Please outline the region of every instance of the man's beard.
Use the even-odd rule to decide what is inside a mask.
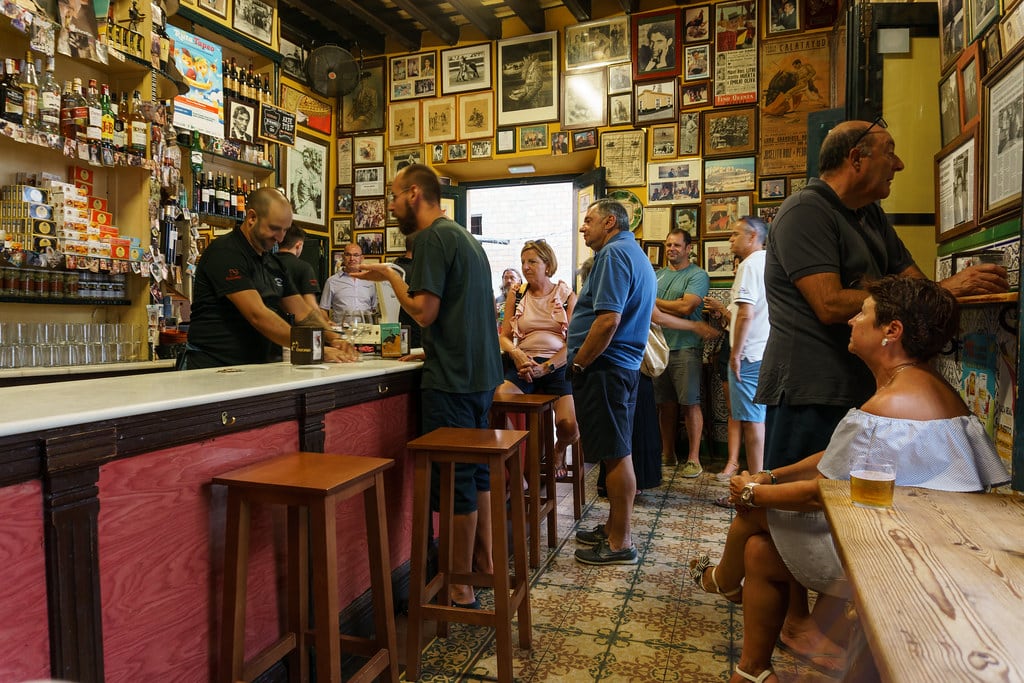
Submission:
[[[410,236],[416,232],[418,226],[414,215],[408,215],[404,217],[400,217],[396,215],[399,225],[400,232],[406,236]]]

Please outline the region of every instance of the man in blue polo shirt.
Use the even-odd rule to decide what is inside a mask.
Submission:
[[[607,522],[589,531],[579,531],[576,536],[578,543],[592,547],[576,550],[576,561],[591,565],[636,564],[639,556],[631,538],[631,519],[636,482],[631,456],[632,430],[638,380],[656,295],[656,281],[649,261],[629,230],[629,221],[625,208],[615,200],[601,199],[590,206],[580,230],[587,245],[595,251],[593,268],[580,293],[568,331],[568,354],[572,369],[572,381],[583,450],[589,460],[604,460],[607,472],[606,485],[610,508]]]

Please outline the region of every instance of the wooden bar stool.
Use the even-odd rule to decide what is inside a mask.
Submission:
[[[496,392],[493,399],[491,414],[492,426],[499,427],[504,426],[506,416],[510,413],[520,413],[526,415],[526,424],[529,434],[526,444],[526,467],[529,490],[526,495],[529,537],[530,566],[535,569],[540,563],[540,521],[542,517],[547,517],[548,547],[552,548],[557,545],[557,501],[554,457],[554,430],[553,407],[559,397],[552,395]],[[544,484],[542,493],[542,476]]]
[[[526,431],[457,428],[439,428],[408,443],[408,451],[415,459],[413,530],[409,607],[406,680],[418,680],[420,667],[422,622],[426,620],[437,620],[439,636],[446,637],[448,621],[492,627],[496,630],[496,657],[499,682],[513,682],[511,628],[513,614],[518,617],[519,647],[529,650],[532,637],[529,598],[529,577],[526,559],[524,494],[521,487],[522,473],[518,447],[527,437]],[[452,541],[454,506],[454,467],[456,463],[488,464],[489,470],[494,574],[456,574],[451,571],[453,558]],[[438,573],[428,584],[426,579],[431,468],[433,462],[440,467],[440,507]],[[458,608],[449,603],[449,588],[452,583],[494,588],[494,610]],[[509,487],[513,543],[514,574],[509,577],[508,564],[506,505],[503,493],[509,480],[514,484]]]
[[[215,477],[213,483],[228,486],[222,631],[219,678],[223,682],[251,681],[285,655],[289,656],[292,680],[308,681],[309,675],[307,648],[315,645],[318,681],[341,682],[341,642],[354,653],[369,659],[352,679],[398,681],[397,647],[390,571],[383,472],[394,464],[390,459],[301,452],[283,455]],[[274,643],[246,664],[244,650],[246,593],[250,524],[250,506],[254,503],[286,505],[288,509],[287,536],[287,631]],[[336,539],[336,504],[359,493],[363,493],[374,616],[374,637],[370,639],[339,635],[338,577]],[[309,605],[313,604],[315,624],[311,640],[308,635]],[[312,549],[312,588],[310,594],[308,552]]]
[[[583,505],[585,504],[584,469],[583,465],[584,461],[580,440],[578,437],[570,446],[572,454],[572,462],[567,468],[567,474],[562,480],[571,484],[573,496],[573,513],[575,521],[581,519]]]

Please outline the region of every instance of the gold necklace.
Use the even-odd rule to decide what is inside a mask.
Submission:
[[[891,374],[886,383],[879,387],[879,390],[884,389],[890,385],[899,374],[908,368],[916,366],[919,362],[915,361],[916,362],[909,362],[897,365],[891,370]]]

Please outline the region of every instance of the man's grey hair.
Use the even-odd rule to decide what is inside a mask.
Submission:
[[[611,215],[615,217],[617,230],[628,230],[630,221],[627,210],[621,202],[608,198],[602,198],[592,203],[590,208],[595,209],[602,218]]]

